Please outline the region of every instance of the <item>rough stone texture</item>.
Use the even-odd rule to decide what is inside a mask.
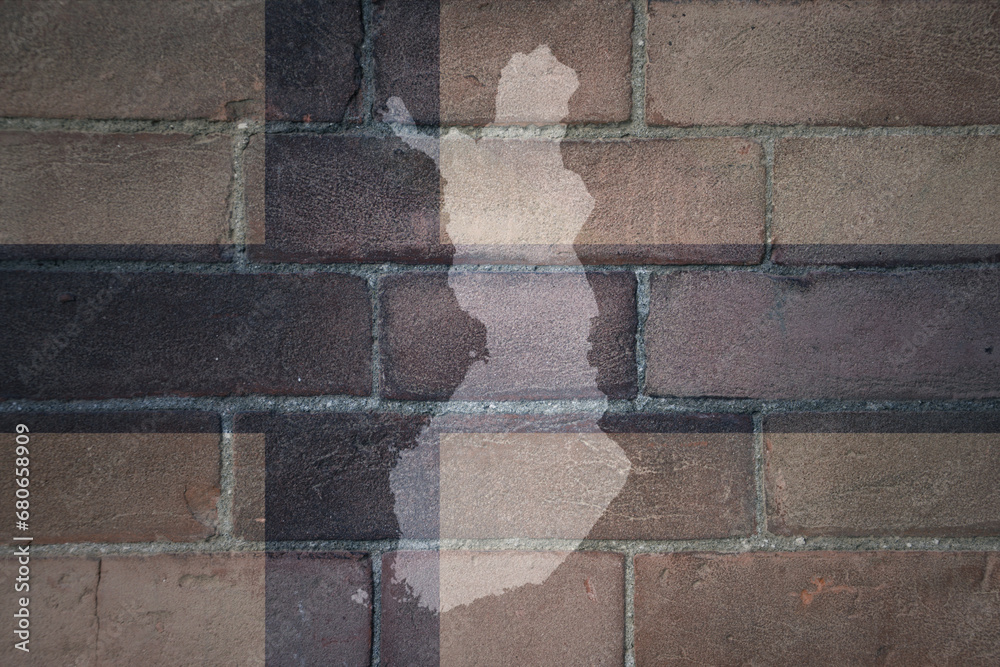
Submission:
[[[681,273],[657,276],[652,279],[650,315],[647,324],[647,386],[653,395],[753,397],[763,398],[922,399],[982,398],[1000,396],[1000,314],[1000,273],[993,268],[946,271],[906,271],[893,274],[816,272],[797,277],[771,276],[750,272]]]
[[[770,417],[765,421],[766,473],[769,531],[786,535],[929,535],[952,536],[993,535],[1000,534],[1000,472],[995,464],[1000,456],[1000,419],[996,413],[853,413],[817,416],[806,413]]]
[[[230,553],[226,554],[166,554],[147,556],[107,556],[102,559],[98,603],[100,626],[97,658],[101,664],[136,664],[177,665],[186,664],[263,665],[265,658],[265,553]]]
[[[702,664],[746,664],[797,665],[820,662],[824,664],[995,664],[1000,658],[1000,561],[995,553],[811,552],[725,555],[687,554],[640,555],[636,557],[636,663],[642,665],[693,661]]]
[[[563,141],[561,147],[565,167],[580,174],[594,203],[594,209],[575,241],[574,249],[583,263],[754,263],[763,257],[765,192],[761,145],[742,139],[703,139],[699,140]]]
[[[636,394],[636,372],[634,356],[635,314],[635,279],[630,273],[456,273],[452,275],[415,273],[384,278],[380,288],[383,367],[383,392],[386,397],[408,399],[477,399],[628,398]]]
[[[924,2],[861,0],[849,3],[744,2],[699,0],[689,3],[651,2],[648,38],[647,95],[647,121],[659,125],[741,125],[746,123],[844,125],[951,125],[1000,122],[1000,83],[993,74],[1000,65],[1000,40],[995,3],[988,0]]]
[[[372,577],[370,560],[362,555],[336,552],[288,552],[268,555],[266,563],[266,665],[316,665],[323,664],[368,665],[371,652],[372,614]]]
[[[330,2],[315,0],[283,0],[266,2],[266,75],[267,119],[275,120],[333,121],[360,120],[361,67],[360,63],[363,34],[361,3],[356,0],[337,0]]]
[[[561,63],[575,70],[579,85],[569,104],[568,123],[623,122],[629,119],[631,103],[630,85],[632,12],[629,1],[567,0],[539,3],[527,0],[499,3],[484,3],[465,0],[411,3],[400,0],[377,0],[376,5],[376,106],[383,107],[390,96],[400,97],[418,124],[484,125],[494,120],[498,81],[502,71],[515,53],[527,54],[546,44]]]
[[[383,607],[381,657],[385,665],[489,665],[534,664],[624,665],[624,574],[621,554],[586,552],[501,552],[485,553],[448,551],[444,552],[396,552],[383,558]],[[445,575],[439,580],[439,572],[459,572],[469,567],[481,577],[501,573],[507,574],[555,569],[539,582],[512,587],[436,614],[425,605],[439,603],[415,599],[398,569],[402,561],[410,572],[429,577],[444,590],[449,584]]]
[[[364,279],[339,274],[291,275],[213,275],[154,273],[98,273],[12,272],[5,275],[0,295],[0,304],[11,320],[0,336],[0,347],[8,352],[0,362],[0,397],[89,398],[171,394],[192,395],[268,394],[367,394],[370,389],[370,300]]]
[[[28,566],[30,570],[29,591],[15,591],[20,565],[16,557],[5,556],[0,563],[0,585],[5,592],[0,603],[0,610],[7,626],[7,636],[0,647],[0,661],[8,665],[71,665],[75,667],[88,667],[96,664],[96,647],[98,623],[96,611],[96,594],[99,575],[99,560],[76,557],[38,557],[32,553]],[[22,641],[13,632],[17,622],[13,617],[20,609],[19,598],[29,596],[29,653],[14,648],[14,643]]]
[[[1000,188],[1000,137],[890,136],[886,137],[849,137],[781,140],[776,143],[774,174],[773,259],[780,263],[900,263],[985,260],[1000,259],[1000,205],[994,195]]]
[[[46,433],[37,431],[36,419],[26,418],[29,428],[33,428],[30,451],[31,533],[36,543],[99,542],[198,541],[215,535],[217,527],[217,507],[219,492],[219,433]],[[15,488],[14,470],[11,466],[0,478],[0,492],[13,499]],[[4,453],[14,462],[16,442],[11,438],[3,446]]]
[[[236,527],[240,536],[261,539],[260,533],[251,528],[263,503],[265,512],[265,535],[268,540],[367,539],[391,539],[399,536],[389,475],[401,451],[414,446],[423,418],[392,415],[323,414],[271,415],[260,413],[238,415],[236,419]],[[266,444],[262,462],[258,438],[248,438],[245,434],[263,434]]]
[[[441,242],[439,212],[439,174],[432,160],[395,138],[375,138],[269,135],[266,140],[266,241],[250,248],[252,258],[265,261],[347,262],[403,261],[448,262],[453,252]]]
[[[224,135],[192,136],[181,134],[92,134],[57,132],[1,132],[0,137],[0,160],[7,166],[0,175],[0,258],[74,259],[79,258],[217,260],[230,240],[228,200],[231,179],[232,140]]]
[[[200,0],[193,2],[161,2],[157,0],[139,0],[124,7],[114,0],[90,0],[76,3],[18,0],[3,3],[0,16],[6,35],[0,47],[0,116],[68,118],[124,118],[169,119],[202,118],[222,120],[262,116],[264,92],[264,3],[260,0]]]
[[[244,211],[247,227],[245,240],[247,244],[263,244],[265,239],[265,167],[266,163],[265,134],[254,134],[249,140],[243,155],[244,199]]]

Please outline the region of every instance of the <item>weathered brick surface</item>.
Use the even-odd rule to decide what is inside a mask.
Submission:
[[[216,664],[263,665],[265,657],[265,553],[230,553],[226,554],[166,554],[147,556],[107,556],[102,558],[97,603],[100,625],[97,660],[101,664]]]
[[[8,414],[0,416],[0,431],[11,435],[21,423],[29,429],[31,532],[35,543],[64,542],[192,541],[215,535],[219,492],[219,455],[220,421],[216,414],[190,411],[104,413]],[[0,493],[13,498],[16,482],[13,468],[0,475]],[[2,446],[10,461],[14,461],[16,444],[12,436]],[[13,531],[6,528],[0,535],[9,540]]]
[[[264,534],[268,540],[361,539],[390,539],[398,536],[398,525],[393,511],[394,498],[389,481],[389,474],[401,451],[414,447],[423,419],[389,415],[331,414],[271,415],[257,413],[238,415],[236,419],[236,529],[241,536],[262,540],[259,523],[261,504],[265,513]],[[261,440],[248,434],[264,434],[265,452],[260,452]]]
[[[244,200],[244,212],[247,227],[245,243],[250,244],[263,244],[265,239],[265,165],[266,155],[264,134],[255,134],[249,140],[243,154]]]
[[[276,120],[331,121],[360,120],[361,67],[360,63],[363,35],[361,3],[351,0],[320,1],[316,0],[282,0],[266,2],[266,77],[267,119]]]
[[[636,395],[636,372],[634,356],[635,314],[635,278],[626,272],[589,273],[457,273],[452,275],[415,273],[383,278],[380,289],[384,395],[391,398],[467,399],[622,398]]]
[[[993,535],[1000,534],[1000,472],[995,464],[1000,456],[1000,417],[995,413],[854,413],[823,415],[805,413],[772,416],[765,420],[766,474],[769,531],[786,535],[933,535],[948,536]]]
[[[947,125],[995,123],[1000,119],[1000,84],[992,74],[1000,64],[1000,39],[996,30],[983,27],[996,25],[995,3],[985,0],[926,3],[866,0],[845,4],[698,0],[688,3],[651,1],[648,37],[647,118],[652,124],[685,125],[741,125],[746,123],[845,125]]]
[[[690,660],[706,664],[756,664],[795,665],[816,662],[826,664],[994,664],[1000,657],[1000,564],[996,553],[813,552],[724,555],[694,554],[639,555],[636,559],[636,664],[668,664]]]
[[[543,664],[624,665],[624,585],[623,558],[620,554],[588,552],[498,552],[484,553],[447,551],[443,552],[398,552],[384,557],[381,658],[385,665]],[[434,601],[415,597],[404,575],[421,577]],[[443,613],[433,615],[427,609],[440,607]],[[468,602],[458,606],[449,605],[449,600]],[[440,587],[440,596],[432,595]]]
[[[236,419],[234,523],[237,534],[248,539],[275,540],[509,537],[616,539],[688,539],[745,535],[753,530],[752,439],[749,418],[717,415],[666,416],[570,415],[559,417],[521,416],[440,416],[432,419],[386,415],[328,414],[267,415],[241,414]],[[501,458],[488,469],[482,469],[484,452],[474,459],[461,456],[463,448],[476,450],[485,436],[489,450],[502,454],[506,444],[542,437],[543,444],[568,444],[582,437],[595,447],[627,460],[627,475],[611,497],[605,498],[592,516],[581,516],[576,507],[607,477],[596,455],[573,466],[563,465],[566,452],[553,449],[550,464],[529,466]],[[515,487],[544,496],[537,507],[521,508],[522,499],[489,496],[496,487]],[[400,471],[401,456],[411,456],[421,447],[423,468]],[[471,489],[460,486],[463,478],[482,472],[478,485]],[[439,448],[443,438],[451,444],[450,459],[443,458]],[[573,497],[575,483],[585,474],[590,483]],[[412,518],[402,534],[398,513]]]
[[[906,271],[894,274],[817,272],[797,277],[772,276],[750,272],[689,272],[654,277],[647,331],[647,386],[653,395],[760,397],[771,398],[974,398],[998,396],[1000,357],[994,353],[1000,328],[1000,274],[993,268],[946,271]]]
[[[28,591],[16,591],[14,585],[24,585],[24,577],[18,572],[21,566],[16,557],[7,556],[0,560],[0,584],[5,592],[0,603],[0,609],[8,629],[7,636],[0,647],[0,661],[9,665],[71,665],[85,667],[96,665],[96,648],[98,624],[96,598],[99,574],[99,560],[77,557],[39,557],[33,554],[29,557]],[[27,653],[14,648],[15,643],[23,640],[13,633],[17,622],[13,617],[20,610],[19,599],[25,596],[29,598],[29,640]]]
[[[203,0],[179,3],[142,0],[124,6],[113,0],[91,0],[75,3],[21,0],[3,3],[0,14],[7,36],[0,48],[0,115],[61,118],[226,119],[262,116],[264,94],[264,3],[260,0]]]
[[[434,124],[482,125],[494,121],[497,87],[502,71],[515,53],[527,54],[546,44],[559,62],[575,70],[579,85],[569,104],[568,123],[628,121],[630,110],[632,4],[623,1],[573,0],[539,3],[524,0],[495,4],[473,2],[468,0],[419,2],[416,7],[400,0],[379,0],[376,4],[375,62],[376,66],[376,104],[383,107],[390,96],[400,97],[418,124]],[[528,122],[539,119],[525,116],[517,121]]]
[[[740,138],[675,141],[562,141],[560,147],[565,168],[580,175],[595,207],[571,247],[562,248],[570,259],[594,264],[714,262],[753,263],[763,257],[764,177],[760,146]],[[251,250],[253,258],[268,261],[356,261],[451,262],[454,254],[440,211],[441,183],[433,161],[396,138],[363,138],[272,135],[267,139],[267,211],[266,240],[261,243],[260,231]],[[495,254],[467,250],[453,261],[497,261]],[[249,226],[255,229],[260,217],[253,209]],[[525,262],[532,263],[532,247],[524,247]],[[503,256],[518,261],[516,250],[506,249]],[[260,154],[251,155],[258,165]]]
[[[208,275],[157,273],[65,273],[9,272],[4,278],[0,301],[11,322],[0,335],[0,345],[4,350],[0,396],[91,398],[165,394],[214,395],[261,393],[298,394],[367,394],[370,386],[370,304],[364,280],[334,273],[305,276],[275,275]]]
[[[371,651],[372,617],[372,582],[370,561],[361,555],[335,552],[285,552],[267,555],[266,568],[266,665],[315,665],[329,663],[331,659],[346,665],[368,665]]]
[[[183,134],[92,134],[57,132],[13,132],[0,132],[0,159],[6,166],[0,179],[0,196],[5,204],[0,210],[0,258],[78,258],[220,260],[225,245],[231,243],[228,200],[231,178],[232,140],[224,135],[191,136]]]
[[[250,248],[252,258],[269,261],[337,262],[406,261],[449,262],[452,252],[440,242],[439,199],[439,174],[431,159],[394,138],[365,138],[271,135],[267,138],[266,186],[267,202],[265,243]]]
[[[578,236],[573,249],[584,263],[753,263],[763,258],[764,178],[760,145],[743,139],[708,139],[674,141],[563,141],[561,147],[565,168],[580,174],[594,203],[594,209]]]
[[[890,136],[886,137],[849,137],[781,140],[776,143],[774,174],[773,259],[780,263],[895,263],[985,260],[1000,258],[1000,206],[993,195],[1000,186],[1000,137]]]

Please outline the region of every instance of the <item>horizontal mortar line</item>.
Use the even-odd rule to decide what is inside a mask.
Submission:
[[[68,273],[92,272],[113,273],[162,273],[224,275],[251,275],[340,273],[366,278],[399,274],[420,273],[556,273],[647,272],[653,276],[697,271],[706,272],[741,272],[780,276],[803,276],[815,273],[860,274],[898,274],[914,272],[938,272],[961,271],[973,268],[992,268],[1000,266],[1000,261],[970,261],[942,263],[880,265],[843,265],[839,264],[781,265],[769,262],[761,264],[609,264],[580,265],[475,264],[412,264],[396,262],[366,263],[333,263],[191,262],[129,260],[59,260],[9,259],[0,261],[0,271],[22,271]]]
[[[101,134],[132,134],[141,133],[201,135],[210,134],[261,133],[264,128],[264,122],[251,120],[221,121],[190,119],[167,120],[123,119],[64,119],[21,117],[0,117],[0,131],[71,132]]]
[[[708,398],[704,397],[674,398],[643,397],[629,400],[551,399],[498,401],[480,400],[448,400],[432,401],[400,400],[332,395],[305,396],[251,395],[247,396],[213,397],[149,396],[145,397],[96,399],[8,399],[0,402],[0,414],[86,413],[179,410],[228,412],[266,411],[280,413],[346,412],[415,415],[498,415],[553,416],[587,414],[677,414],[710,413],[751,415],[755,413],[766,415],[790,412],[878,412],[885,411],[919,413],[926,412],[990,412],[1000,410],[1000,398],[964,399],[895,399],[879,400]]]
[[[592,551],[621,553],[626,555],[695,552],[724,553],[755,553],[834,551],[853,552],[876,551],[935,552],[950,551],[1000,551],[1000,537],[992,536],[958,538],[940,537],[820,537],[800,538],[766,535],[749,538],[681,539],[665,540],[575,540],[551,538],[401,539],[362,540],[244,541],[235,538],[206,542],[187,543],[175,542],[111,543],[63,543],[32,546],[31,553],[38,556],[70,556],[79,557],[115,555],[197,554],[242,552],[333,551],[349,551],[383,554],[395,551]],[[0,557],[15,555],[16,545],[4,544],[0,547]]]
[[[487,126],[387,124],[376,122],[370,125],[335,123],[309,123],[289,121],[266,121],[265,130],[267,134],[324,135],[379,138],[391,137],[400,134],[439,136],[453,129],[474,138],[541,138],[574,140],[629,139],[640,138],[659,139],[716,138],[735,137],[753,139],[812,138],[895,136],[990,136],[1000,134],[1000,125],[985,124],[944,126],[877,126],[865,127],[843,126],[779,125],[756,124],[736,126],[714,125],[681,127],[638,125],[630,121],[604,124],[538,125],[491,125]]]

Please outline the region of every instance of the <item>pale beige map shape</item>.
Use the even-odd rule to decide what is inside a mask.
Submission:
[[[625,484],[631,463],[617,443],[596,426],[607,405],[588,360],[590,320],[598,314],[597,301],[582,270],[539,279],[559,279],[559,290],[543,290],[550,304],[539,308],[539,283],[491,281],[453,266],[448,281],[463,309],[486,325],[489,360],[475,360],[451,399],[480,395],[515,375],[526,392],[569,384],[596,401],[577,423],[578,433],[437,433],[434,422],[419,435],[416,448],[402,452],[390,475],[401,538],[415,537],[427,522],[427,512],[439,511],[441,538],[483,538],[544,537],[564,539],[561,551],[511,557],[501,554],[439,558],[434,569],[427,569],[427,559],[396,554],[394,579],[405,584],[421,606],[442,613],[481,598],[544,582],[589,532]],[[439,140],[393,126],[400,138],[437,161],[444,179],[444,224],[458,256],[475,246],[505,247],[561,245],[550,258],[564,265],[567,245],[574,265],[580,262],[570,248],[595,205],[580,176],[563,165],[558,138],[483,138],[478,141],[453,128]],[[516,53],[501,73],[496,104],[496,125],[529,116],[545,124],[559,123],[568,113],[568,101],[579,83],[574,70],[561,64],[544,44],[528,55]],[[427,472],[435,465],[435,445],[439,445],[439,503],[419,499],[421,486],[436,482]],[[411,122],[401,99],[391,98],[384,120]],[[523,358],[540,359],[536,366],[524,367]]]

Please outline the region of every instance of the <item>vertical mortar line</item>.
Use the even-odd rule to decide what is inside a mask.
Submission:
[[[250,139],[250,132],[245,122],[239,124],[233,136],[232,180],[230,194],[230,242],[234,245],[233,263],[235,267],[244,268],[247,263],[246,241],[247,237],[247,226],[245,206],[245,181],[244,154]]]
[[[218,518],[219,536],[226,540],[233,539],[233,506],[235,487],[235,480],[233,456],[234,442],[234,416],[231,408],[225,407],[220,415],[221,426],[220,449],[220,498],[218,508]]]
[[[380,317],[381,311],[380,306],[379,291],[381,275],[379,270],[369,275],[368,280],[372,316],[371,321],[372,344],[371,351],[371,398],[376,405],[381,404],[381,374],[382,368],[380,350]]]
[[[373,0],[361,0],[363,32],[364,33],[360,56],[360,65],[362,74],[361,89],[362,122],[366,127],[374,124],[374,89],[375,85],[374,48],[374,9]]]
[[[643,407],[648,398],[646,390],[646,368],[647,364],[645,338],[646,323],[648,318],[650,305],[650,270],[643,268],[635,268],[635,276],[637,281],[636,296],[637,320],[635,351],[637,370],[637,393],[636,404],[639,408]]]
[[[634,651],[635,637],[634,609],[635,593],[635,575],[634,560],[637,549],[633,546],[627,546],[624,555],[624,587],[625,599],[624,618],[625,626],[624,630],[625,642],[625,667],[635,667],[635,655]]]
[[[647,0],[632,0],[633,20],[631,58],[631,85],[632,89],[631,104],[631,127],[633,135],[642,135],[646,128],[645,111],[645,74],[647,54],[646,48],[648,19]]]
[[[764,479],[765,457],[763,418],[763,413],[757,409],[753,414],[753,447],[754,479],[756,499],[754,504],[755,512],[755,535],[760,538],[764,536],[767,532],[766,504]]]
[[[372,667],[380,667],[381,622],[382,610],[382,598],[381,593],[383,549],[380,547],[370,552],[372,571],[372,632],[371,663]]]
[[[774,181],[773,177],[775,140],[773,136],[764,137],[763,143],[765,163],[765,251],[763,263],[768,266],[771,264],[772,246],[773,197],[774,189]]]

